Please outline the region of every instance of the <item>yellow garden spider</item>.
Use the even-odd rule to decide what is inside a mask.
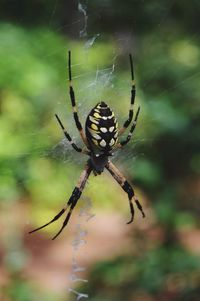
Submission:
[[[133,109],[135,97],[135,89],[133,65],[131,53],[129,56],[130,60],[132,84],[131,95],[131,101],[128,119],[125,122],[122,128],[118,129],[118,125],[117,120],[113,112],[106,103],[102,101],[93,108],[87,117],[85,127],[85,134],[79,120],[72,81],[71,62],[71,52],[69,51],[68,56],[69,78],[69,90],[75,123],[86,148],[83,149],[79,147],[73,142],[71,137],[63,125],[57,114],[55,116],[64,133],[65,136],[71,145],[77,152],[85,154],[89,156],[89,158],[77,184],[72,193],[65,207],[49,222],[40,227],[28,232],[32,233],[41,229],[47,226],[60,218],[69,207],[69,211],[60,230],[53,238],[53,240],[60,234],[69,221],[71,214],[79,199],[85,186],[87,179],[92,171],[95,175],[100,175],[103,171],[105,167],[128,195],[131,215],[131,220],[126,224],[130,224],[133,220],[134,216],[134,207],[132,201],[133,198],[143,217],[145,217],[142,207],[138,200],[135,197],[134,190],[123,175],[108,158],[112,156],[112,152],[124,146],[130,141],[133,132],[135,128],[140,110],[139,106],[136,113],[129,133],[125,140],[118,142],[118,138],[126,129],[130,124],[133,118]]]

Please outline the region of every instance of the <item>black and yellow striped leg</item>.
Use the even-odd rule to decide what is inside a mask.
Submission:
[[[129,116],[127,120],[125,122],[123,126],[119,131],[120,136],[122,134],[123,134],[126,129],[130,124],[132,120],[133,116],[133,110],[135,98],[136,92],[135,84],[134,79],[134,74],[133,63],[132,56],[133,55],[129,54],[131,70],[132,87],[131,92],[131,100],[129,112]]]
[[[63,131],[65,136],[72,146],[77,152],[82,153],[89,155],[90,153],[90,152],[81,148],[80,148],[73,142],[71,137],[63,125],[60,119],[56,113],[55,116],[59,124]]]
[[[75,121],[76,126],[85,145],[88,146],[87,140],[84,132],[80,121],[79,118],[76,104],[75,95],[72,82],[72,78],[71,63],[71,51],[69,51],[68,54],[68,60],[69,78],[69,92],[72,106],[74,119]]]
[[[69,201],[66,206],[66,207],[63,208],[52,220],[45,224],[29,232],[30,233],[36,232],[37,231],[49,225],[59,219],[67,209],[69,206]]]
[[[85,186],[87,180],[90,174],[92,169],[90,166],[86,165],[85,169],[84,170],[81,175],[81,176],[77,185],[74,189],[70,198],[68,201],[66,206],[49,222],[29,232],[30,233],[36,232],[37,231],[49,225],[59,219],[68,208],[70,207],[70,209],[65,220],[64,221],[62,228],[60,230],[53,238],[54,239],[59,235],[67,224],[70,218],[72,211],[76,205],[80,197]]]
[[[126,139],[120,142],[117,146],[117,148],[120,148],[127,144],[131,139],[131,138],[136,126],[138,117],[140,111],[140,107],[139,106],[134,120],[134,121],[132,125],[129,133]]]
[[[133,198],[138,208],[141,212],[144,219],[145,215],[142,208],[142,207],[138,200],[135,197],[134,191],[130,184],[128,183],[126,179],[123,175],[115,166],[111,161],[109,161],[106,166],[107,169],[118,183],[119,183],[123,190],[128,194],[130,209],[131,214],[131,218],[129,222],[126,223],[129,224],[133,222],[134,216],[134,207],[132,201]]]
[[[59,231],[52,239],[53,240],[59,235],[66,226],[71,216],[72,212],[78,201],[80,197],[85,186],[87,180],[92,170],[91,166],[90,166],[87,164],[83,172],[82,173],[78,183],[73,192],[68,202],[70,205],[70,209],[66,217],[60,230]]]

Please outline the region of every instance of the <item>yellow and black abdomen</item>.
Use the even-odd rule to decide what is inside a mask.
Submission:
[[[104,102],[100,102],[92,109],[87,118],[86,123],[86,135],[88,142],[89,146],[91,147],[94,152],[98,152],[99,149],[102,152],[108,152],[113,149],[113,148],[116,144],[118,137],[118,124],[113,112]]]

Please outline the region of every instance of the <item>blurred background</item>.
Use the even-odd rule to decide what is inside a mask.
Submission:
[[[81,300],[86,299],[96,301],[155,301],[160,300],[195,301],[200,300],[200,231],[199,226],[200,202],[200,140],[200,83],[200,1],[129,0],[125,1],[115,0],[100,1],[96,0],[48,0],[0,0],[0,229],[0,301]],[[92,107],[100,100],[105,100],[114,111],[121,125],[128,116],[131,82],[128,54],[133,53],[137,93],[136,106],[141,105],[139,120],[131,142],[114,156],[113,161],[133,185],[146,214],[145,220],[136,209],[134,224],[125,225],[130,216],[127,196],[106,171],[99,178],[92,175],[66,230],[54,241],[50,240],[62,224],[62,220],[30,236],[29,231],[49,221],[66,203],[88,158],[73,151],[65,139],[53,115],[57,113],[77,143],[81,145],[80,138],[74,124],[67,85],[67,51],[71,48],[74,85],[82,124]]]

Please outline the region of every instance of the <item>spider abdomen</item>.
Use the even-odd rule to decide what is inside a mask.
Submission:
[[[113,112],[105,102],[100,102],[92,109],[87,118],[86,123],[86,136],[89,144],[91,148],[95,151],[95,149],[100,150],[104,152],[109,152],[116,144],[118,137],[118,124],[115,116]]]

